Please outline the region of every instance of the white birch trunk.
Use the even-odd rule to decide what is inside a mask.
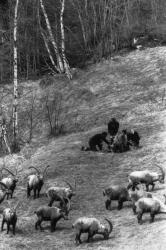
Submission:
[[[44,42],[46,48],[51,62],[56,71],[60,73],[60,71],[58,67],[57,67],[51,54],[51,52],[49,48],[48,42],[42,30],[41,31],[41,32]]]
[[[71,79],[72,79],[72,74],[71,74],[69,65],[65,55],[65,39],[64,28],[63,17],[65,4],[65,0],[61,0],[61,6],[60,19],[61,35],[61,43],[62,57],[65,70],[65,72],[68,78]]]
[[[18,76],[17,59],[17,26],[18,12],[18,8],[19,0],[16,0],[15,10],[14,15],[14,33],[13,31],[14,39],[14,59],[13,63],[14,79],[13,78],[14,86],[14,94],[13,111],[13,130],[14,142],[15,144],[17,140],[18,130],[18,114],[17,110],[18,104]]]
[[[57,62],[60,72],[63,73],[64,71],[64,67],[63,62],[59,54],[58,48],[54,38],[53,35],[50,23],[43,3],[43,0],[40,0],[40,4],[45,20],[47,28],[50,38],[50,40],[53,46],[55,53],[57,57]]]
[[[60,71],[58,67],[57,67],[55,62],[52,56],[50,49],[49,50],[48,40],[44,34],[44,32],[42,30],[40,18],[39,11],[39,7],[38,9],[38,13],[37,11],[39,26],[44,42],[45,46],[49,56],[50,60],[52,64],[52,65],[56,71],[60,73]]]
[[[7,137],[6,126],[4,125],[2,125],[2,129],[3,133],[2,132],[4,142],[5,142],[6,147],[9,153],[10,154],[11,154],[11,150],[9,145]]]

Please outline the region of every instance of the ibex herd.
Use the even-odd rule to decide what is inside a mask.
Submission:
[[[160,170],[160,172],[154,172],[149,170],[135,171],[129,174],[128,179],[128,185],[112,185],[108,187],[103,191],[103,195],[106,197],[105,206],[106,210],[111,210],[111,201],[118,201],[118,210],[122,210],[124,202],[131,202],[131,206],[134,214],[137,214],[137,219],[139,224],[142,224],[142,215],[147,212],[150,213],[152,223],[156,214],[162,213],[166,213],[166,202],[163,202],[149,192],[149,186],[151,185],[153,190],[156,182],[163,184],[165,179],[165,172],[162,166],[156,165]],[[68,220],[68,216],[71,209],[71,198],[76,195],[76,180],[74,188],[70,183],[66,181],[67,186],[62,187],[53,185],[47,189],[46,193],[48,200],[48,204],[37,208],[34,212],[37,216],[37,220],[35,224],[35,229],[43,230],[41,225],[43,221],[50,221],[50,228],[51,232],[55,231],[57,222],[61,219]],[[113,228],[112,222],[107,218],[105,218],[109,226],[107,226],[102,223],[95,217],[79,217],[72,225],[76,232],[75,242],[80,245],[81,241],[81,233],[88,233],[87,243],[91,240],[95,234],[99,234],[103,236],[105,240],[108,240]],[[37,172],[27,176],[27,198],[31,197],[31,191],[33,191],[33,198],[35,199],[40,197],[40,192],[44,184],[47,173],[47,171],[50,167],[48,164],[42,171],[32,165],[28,169],[33,169]],[[13,176],[11,177],[6,177],[1,179],[0,184],[1,188],[0,193],[0,202],[1,204],[4,200],[6,196],[9,200],[9,197],[13,198],[13,194],[18,181],[17,170],[15,174],[9,169],[4,167],[3,169]],[[9,207],[4,209],[3,214],[1,229],[2,232],[5,222],[7,225],[7,234],[12,226],[13,230],[14,235],[17,221],[17,217],[16,210],[20,203],[19,201],[14,207],[9,205]],[[116,133],[118,132],[119,124],[114,118],[110,121],[114,124],[109,123],[108,128],[109,133],[115,144],[114,138],[116,138]],[[138,146],[140,138],[136,132],[133,132],[128,136],[130,144],[133,139],[135,144]],[[144,184],[147,190],[145,191],[137,186],[141,184]],[[59,202],[59,205],[53,206],[53,202]],[[127,133],[125,130],[123,133]]]
[[[68,221],[68,215],[70,211],[70,201],[72,197],[76,194],[76,181],[75,184],[75,190],[70,183],[66,181],[68,187],[63,187],[53,186],[49,188],[46,193],[50,203],[46,206],[41,206],[34,212],[37,216],[37,221],[35,224],[35,229],[37,230],[39,226],[42,231],[41,225],[42,221],[50,221],[51,232],[55,231],[56,223],[62,218]],[[30,166],[29,169],[35,169],[36,173],[28,175],[27,180],[27,198],[29,198],[31,194],[31,191],[33,191],[33,199],[39,198],[41,189],[44,184],[47,169],[51,166],[47,165],[42,172],[37,168],[33,166]],[[2,188],[0,191],[0,202],[1,204],[4,200],[7,195],[7,200],[9,197],[13,198],[13,193],[16,187],[16,183],[18,182],[17,173],[15,174],[7,168],[1,169],[6,171],[13,176],[4,178],[0,182]],[[7,225],[7,233],[8,235],[11,225],[13,228],[13,234],[15,234],[15,229],[17,221],[17,217],[16,210],[20,203],[19,201],[14,208],[9,205],[9,207],[4,209],[3,214],[1,229],[3,232],[4,223],[8,224]],[[52,207],[54,201],[60,201],[60,207]]]

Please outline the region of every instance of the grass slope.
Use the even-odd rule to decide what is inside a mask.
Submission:
[[[68,112],[72,118],[77,111],[79,123],[81,120],[84,131],[71,134],[50,140],[49,143],[40,138],[22,150],[21,155],[13,155],[12,162],[9,156],[5,158],[7,166],[12,169],[16,165],[20,163],[26,150],[30,151],[31,158],[23,163],[23,171],[19,173],[20,179],[12,204],[21,199],[22,203],[18,209],[19,217],[16,236],[11,234],[7,235],[5,231],[0,234],[0,249],[55,249],[59,250],[76,249],[93,249],[97,250],[110,249],[116,250],[127,249],[164,249],[166,242],[166,227],[164,215],[157,215],[154,223],[149,225],[149,215],[144,215],[144,225],[138,225],[136,218],[132,213],[130,205],[126,203],[123,210],[116,211],[117,204],[113,202],[113,211],[106,211],[102,191],[107,185],[120,183],[126,185],[128,175],[131,171],[146,168],[158,171],[155,165],[155,161],[163,166],[165,162],[166,134],[165,130],[166,122],[165,102],[166,54],[166,47],[160,47],[141,51],[135,51],[123,57],[119,56],[111,60],[92,66],[85,71],[80,73],[79,77],[70,83],[58,80],[49,88],[56,88],[64,93],[65,99],[64,103],[68,108]],[[56,233],[50,233],[49,224],[45,223],[45,232],[35,231],[34,224],[36,219],[34,212],[39,205],[48,203],[48,199],[43,195],[38,199],[26,199],[26,178],[29,173],[28,167],[32,164],[42,169],[49,163],[51,167],[42,191],[42,195],[51,184],[64,185],[64,179],[74,183],[74,178],[77,178],[77,194],[72,201],[72,208],[69,221],[60,221],[57,225]],[[86,143],[91,134],[106,129],[106,124],[113,115],[119,120],[122,128],[127,127],[137,129],[141,135],[141,148],[120,154],[84,152],[80,152],[81,145]],[[105,216],[112,220],[114,228],[109,240],[105,241],[97,235],[92,243],[84,243],[76,248],[74,243],[75,234],[71,228],[72,223],[77,218],[84,215],[94,216],[104,221]],[[161,200],[165,185],[157,184],[154,192]],[[7,205],[6,201],[1,204],[1,209]],[[33,83],[37,89],[38,83]]]

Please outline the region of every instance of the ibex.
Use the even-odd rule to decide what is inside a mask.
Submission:
[[[68,198],[70,201],[73,195],[74,196],[76,193],[76,181],[75,184],[75,188],[72,187],[70,183],[66,181],[66,183],[67,183],[69,187],[61,187],[53,186],[49,188],[48,187],[47,193],[46,191],[48,197],[50,200],[48,206],[52,206],[53,202],[56,201],[60,201],[60,203],[62,198],[67,204],[67,202]]]
[[[28,176],[27,191],[27,197],[29,197],[32,189],[34,192],[34,200],[36,197],[36,193],[37,191],[37,196],[39,197],[41,189],[44,183],[44,176],[46,172],[47,168],[51,167],[49,166],[50,165],[46,166],[42,174],[37,168],[32,166],[30,167],[29,168],[29,169],[34,168],[37,172],[37,174],[32,174]]]
[[[163,184],[164,182],[165,176],[165,172],[161,166],[157,165],[156,165],[160,170],[161,171],[160,173],[154,172],[148,171],[150,170],[136,171],[133,172],[129,175],[128,180],[129,180],[128,189],[132,187],[133,190],[135,190],[135,188],[138,184],[142,183],[146,185],[146,190],[149,191],[149,185],[153,186],[152,187],[152,191],[154,189],[155,183],[156,182],[158,181]]]
[[[154,197],[150,198],[140,198],[135,204],[136,208],[138,223],[141,224],[142,224],[142,217],[144,213],[150,213],[151,218],[150,222],[153,222],[154,220],[155,215],[158,214],[162,213],[166,214],[166,204],[165,204],[161,201],[158,199]]]
[[[1,204],[4,200],[6,196],[11,195],[11,190],[9,190],[7,186],[2,182],[0,182],[0,183],[3,187],[3,191],[1,188],[0,191],[0,202]]]
[[[144,191],[142,190],[138,190],[134,191],[128,190],[125,186],[117,185],[113,185],[108,188],[107,188],[103,191],[103,195],[107,197],[105,204],[107,210],[109,209],[110,211],[111,207],[111,202],[114,200],[118,201],[118,208],[119,210],[122,209],[123,205],[123,203],[127,201],[131,201],[132,203],[132,208],[135,215],[135,203],[139,198],[144,197],[152,197],[152,194]]]
[[[1,231],[3,231],[4,223],[8,224],[7,225],[7,234],[8,234],[10,229],[10,225],[12,225],[13,229],[13,234],[15,234],[15,230],[17,221],[17,217],[16,210],[20,202],[18,202],[14,208],[10,207],[11,208],[5,208],[3,211],[3,215],[1,227]]]
[[[11,173],[12,177],[6,177],[1,180],[1,182],[2,182],[7,186],[10,191],[11,189],[11,193],[10,194],[12,199],[14,191],[16,187],[16,185],[18,181],[17,173],[18,175],[17,168],[16,171],[15,175],[11,170],[7,169],[9,168],[4,167],[4,168],[1,169],[4,170],[2,169],[6,170],[10,175]],[[9,193],[7,196],[7,200],[9,197]]]
[[[42,221],[50,221],[51,225],[51,232],[54,232],[56,227],[56,223],[62,218],[65,220],[68,220],[68,216],[70,209],[70,202],[69,199],[67,204],[63,203],[63,208],[52,207],[46,206],[40,206],[34,213],[37,215],[38,219],[36,223],[35,224],[35,229],[37,230],[39,225],[40,229],[41,231],[42,229],[41,225]]]
[[[108,239],[111,232],[112,232],[113,226],[110,220],[109,220],[105,218],[105,219],[108,223],[109,224],[109,228],[107,227],[103,224],[97,219],[93,217],[92,218],[86,217],[81,217],[77,219],[72,226],[76,231],[76,236],[75,240],[76,244],[81,243],[82,243],[80,238],[82,233],[88,233],[88,237],[87,242],[89,242],[92,237],[96,234],[100,234],[104,236],[104,239]]]
[[[118,208],[119,210],[122,209],[123,205],[123,202],[129,201],[130,199],[129,193],[127,188],[125,186],[117,185],[113,185],[108,188],[107,188],[103,191],[103,195],[107,197],[107,199],[105,203],[106,209],[111,209],[111,202],[114,200],[118,201]]]

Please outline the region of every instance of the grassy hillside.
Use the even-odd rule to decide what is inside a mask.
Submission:
[[[21,205],[18,209],[19,220],[18,220],[16,236],[6,235],[5,231],[0,234],[0,249],[92,249],[98,250],[111,249],[119,250],[124,249],[164,249],[166,242],[166,234],[165,215],[157,215],[154,224],[149,224],[149,215],[145,215],[143,225],[138,225],[136,218],[131,211],[130,204],[126,203],[123,210],[119,211],[115,209],[106,212],[102,192],[107,185],[120,183],[127,184],[127,176],[131,171],[148,168],[158,172],[155,163],[165,166],[165,153],[166,141],[165,137],[166,115],[165,109],[166,101],[165,91],[166,85],[166,47],[160,47],[141,51],[135,51],[124,56],[120,56],[96,65],[90,66],[87,70],[79,72],[78,76],[70,83],[63,79],[56,79],[54,83],[48,87],[49,91],[56,89],[63,94],[63,120],[68,131],[73,132],[57,138],[46,139],[48,129],[45,122],[37,125],[39,130],[34,138],[32,144],[24,147],[19,155],[4,158],[6,165],[12,169],[23,161],[22,166],[23,170],[19,173],[20,179],[12,204],[21,199]],[[36,219],[34,212],[39,205],[49,203],[44,194],[47,188],[54,184],[64,185],[64,179],[74,183],[74,177],[77,181],[77,194],[72,201],[72,208],[69,221],[60,221],[57,225],[56,233],[50,233],[48,224],[44,222],[45,228],[44,232],[35,231],[34,224]],[[117,154],[107,153],[80,152],[81,145],[86,144],[90,135],[107,129],[106,124],[113,115],[119,120],[122,128],[133,128],[139,131],[141,138],[141,148],[137,150],[132,150],[126,153]],[[105,216],[112,220],[114,228],[109,240],[104,242],[99,235],[91,244],[84,243],[76,248],[74,242],[75,232],[70,228],[75,219],[82,215],[95,216],[103,221]],[[35,200],[26,198],[26,176],[31,172],[28,168],[31,164],[42,169],[48,164],[51,166],[40,198]],[[39,87],[39,82],[22,83],[24,92],[30,87],[37,91],[40,106],[42,93],[47,90]],[[154,192],[157,197],[163,199],[162,195],[165,191],[165,185],[157,184]],[[28,98],[24,98],[21,104],[22,109]],[[1,209],[7,205],[6,201],[1,204]],[[118,205],[113,203],[113,209]]]

